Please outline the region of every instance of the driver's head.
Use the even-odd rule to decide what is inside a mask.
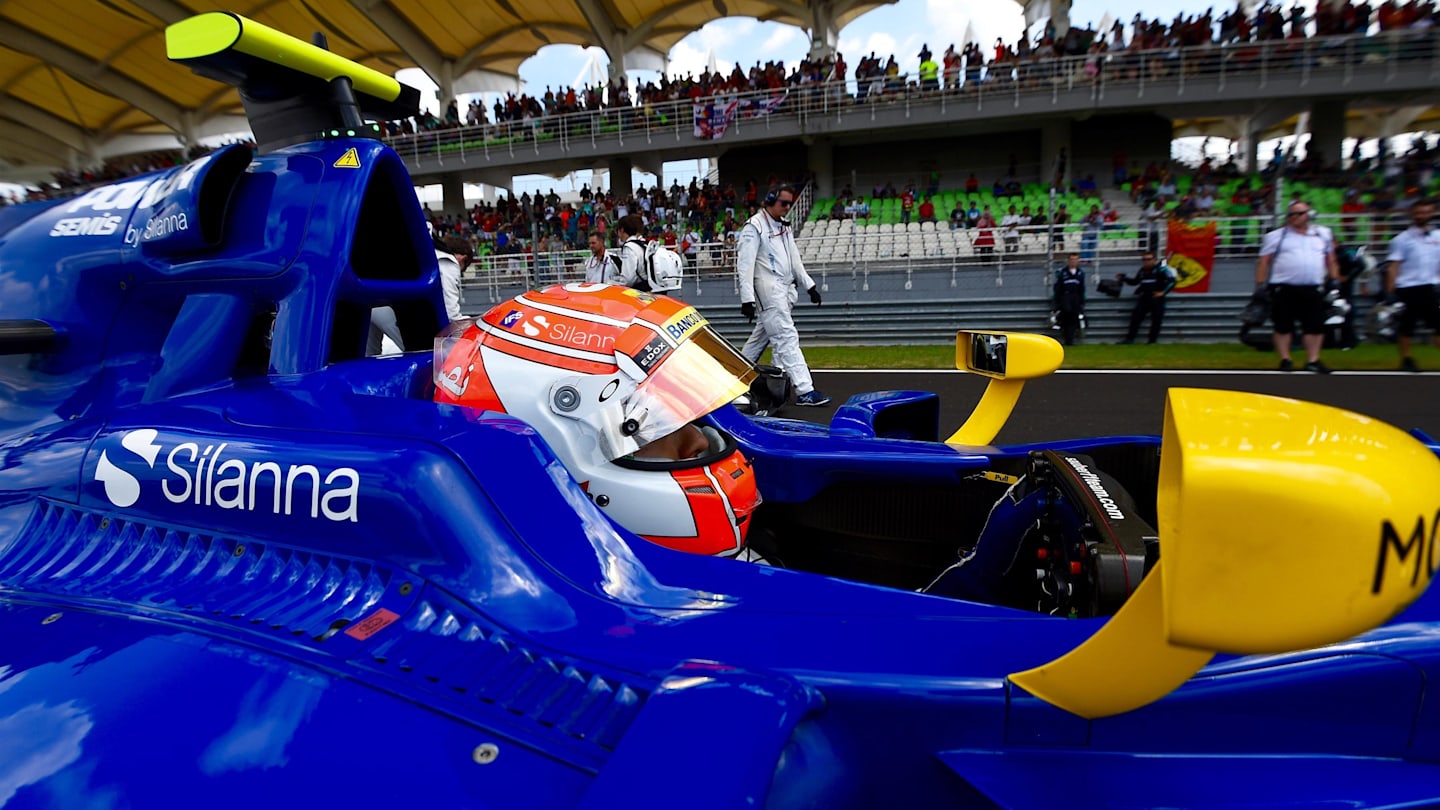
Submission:
[[[747,391],[755,369],[710,327],[704,317],[683,302],[622,287],[574,284],[525,293],[496,307],[461,332],[437,340],[435,364],[436,401],[511,414],[532,426],[598,506],[620,525],[663,546],[704,554],[733,555],[742,549],[749,514],[760,499],[750,464],[730,436],[704,423],[703,417]]]
[[[644,229],[643,221],[639,215],[635,214],[629,214],[617,220],[616,227],[619,236],[622,240],[632,238],[640,235]]]
[[[765,206],[767,213],[774,219],[779,220],[788,216],[795,200],[796,195],[794,189],[789,186],[782,186],[775,190],[772,202]]]
[[[699,457],[710,449],[710,440],[700,427],[692,422],[638,449],[633,455],[634,458],[661,461],[680,461]]]
[[[454,256],[462,270],[465,269],[473,255],[473,249],[469,241],[463,237],[455,236],[451,236],[444,240],[445,249]]]
[[[1428,199],[1422,199],[1416,201],[1411,208],[1411,215],[1413,223],[1417,226],[1424,228],[1428,226],[1434,215],[1435,209],[1434,203]]]

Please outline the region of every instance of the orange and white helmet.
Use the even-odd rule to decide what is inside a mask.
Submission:
[[[625,528],[663,546],[694,553],[731,556],[743,551],[749,516],[760,500],[752,468],[732,437],[712,427],[692,423],[746,392],[755,368],[709,327],[707,319],[681,301],[624,287],[599,284],[570,284],[525,293],[497,306],[479,318],[451,328],[435,342],[435,401],[507,413],[523,419],[539,432],[596,504]]]

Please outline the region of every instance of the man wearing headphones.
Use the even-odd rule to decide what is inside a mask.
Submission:
[[[793,205],[796,194],[792,187],[783,186],[766,194],[761,211],[747,221],[738,235],[737,278],[740,291],[741,313],[752,322],[759,320],[741,352],[753,363],[758,361],[767,345],[772,346],[774,362],[792,379],[798,393],[796,404],[804,406],[824,406],[831,399],[814,388],[810,372],[800,348],[798,333],[790,313],[798,298],[798,289],[806,290],[812,303],[818,306],[822,303],[819,291],[805,269],[788,223],[784,218]]]

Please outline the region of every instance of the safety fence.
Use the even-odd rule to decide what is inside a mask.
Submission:
[[[451,157],[460,165],[472,158],[517,157],[517,149],[538,152],[541,144],[555,141],[564,150],[613,138],[639,146],[666,137],[676,140],[708,140],[785,120],[831,117],[838,125],[855,116],[875,117],[884,109],[903,108],[907,116],[915,105],[936,105],[942,115],[963,116],[983,109],[985,105],[1013,101],[1017,107],[1023,96],[1085,91],[1098,103],[1113,91],[1126,90],[1126,97],[1143,98],[1147,88],[1164,87],[1183,94],[1188,88],[1223,93],[1231,82],[1252,81],[1262,86],[1275,77],[1328,87],[1346,85],[1361,72],[1381,71],[1380,78],[1389,80],[1402,68],[1428,69],[1428,77],[1440,76],[1440,29],[1404,29],[1372,35],[1352,35],[1122,51],[1019,62],[1000,62],[962,70],[958,83],[922,83],[907,75],[849,83],[839,80],[705,98],[648,103],[470,126],[444,128],[389,138],[391,145],[406,159],[436,158],[442,168]],[[735,111],[722,116],[724,125],[716,125],[716,107]]]
[[[1003,297],[981,300],[965,299],[912,302],[865,301],[818,307],[797,307],[793,315],[805,345],[932,345],[953,343],[958,329],[1004,330],[1060,335],[1050,324],[1050,303],[1044,298]],[[1175,296],[1169,301],[1160,338],[1164,342],[1226,342],[1238,339],[1242,324],[1238,316],[1249,298],[1244,294],[1216,294],[1203,296]],[[1119,299],[1092,296],[1087,303],[1084,338],[1088,342],[1115,342],[1125,337],[1135,299],[1126,296]],[[753,328],[733,306],[713,304],[702,299],[687,299],[731,342],[741,346]]]
[[[1133,272],[1143,251],[1154,250],[1167,257],[1168,224],[1095,226],[1076,225],[1005,228],[950,228],[948,223],[868,226],[845,221],[815,223],[796,241],[808,271],[826,285],[836,284],[860,298],[896,294],[906,298],[926,294],[953,296],[991,294],[999,288],[1041,296],[1048,293],[1048,269],[1059,265],[1071,251],[1078,254],[1092,281],[1121,272]],[[466,285],[487,298],[503,299],[505,291],[583,281],[588,250],[481,255],[465,272]],[[1202,228],[1214,224],[1214,273],[1239,276],[1238,286],[1249,284],[1262,235],[1279,224],[1274,216],[1192,219],[1187,225]],[[709,242],[685,253],[685,285],[701,294],[734,294],[736,250],[733,243]],[[1330,228],[1341,245],[1360,246],[1383,261],[1388,241],[1409,225],[1402,215],[1319,215],[1316,223]]]

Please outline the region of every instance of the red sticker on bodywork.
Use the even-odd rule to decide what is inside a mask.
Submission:
[[[367,639],[394,622],[399,618],[399,614],[381,607],[369,616],[361,620],[346,630],[344,634],[362,641]]]

